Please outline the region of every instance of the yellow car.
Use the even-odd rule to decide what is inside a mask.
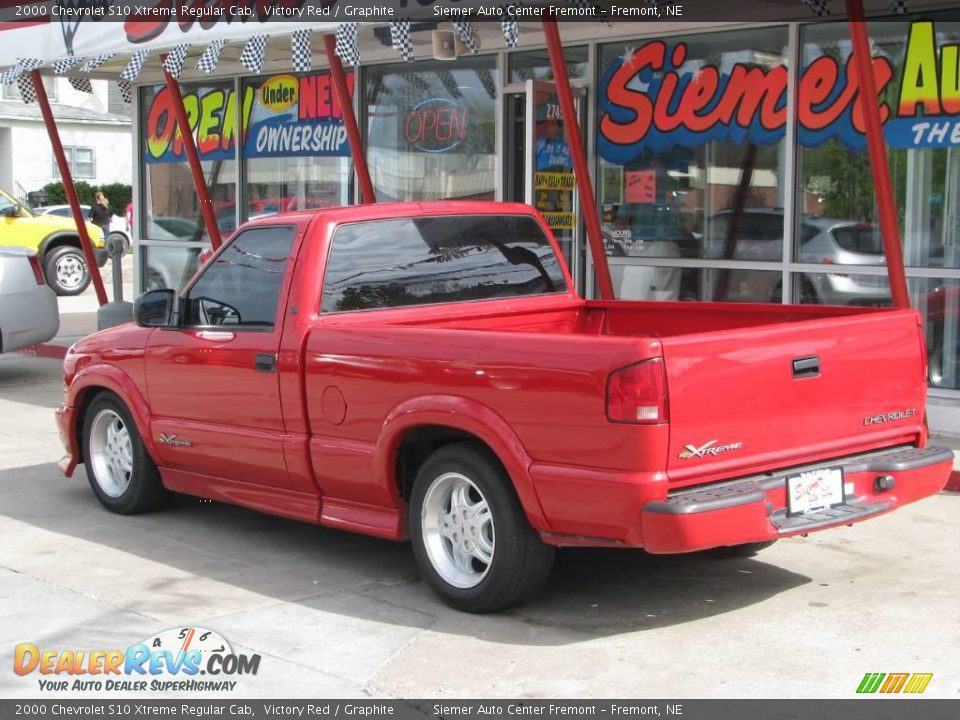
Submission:
[[[35,215],[0,188],[0,246],[20,246],[34,250],[38,255],[47,283],[58,296],[79,295],[88,287],[91,277],[73,219],[50,215]],[[87,221],[86,227],[94,246],[94,252],[99,268],[105,264],[108,256],[104,246],[103,231]]]

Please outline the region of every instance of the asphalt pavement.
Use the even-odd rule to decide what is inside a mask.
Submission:
[[[37,672],[21,677],[11,671],[14,645],[31,642],[42,649],[119,650],[168,628],[193,626],[213,629],[231,642],[236,652],[261,654],[260,670],[218,697],[600,697],[702,698],[707,697],[852,697],[865,672],[932,672],[925,696],[956,698],[960,689],[960,640],[958,563],[960,494],[946,493],[864,524],[782,541],[752,559],[722,560],[708,555],[652,556],[633,550],[563,550],[544,594],[526,606],[493,616],[471,616],[448,609],[436,599],[419,576],[408,546],[267,516],[233,506],[180,497],[162,512],[133,517],[112,516],[95,501],[82,468],[69,480],[54,465],[62,453],[52,415],[61,398],[60,362],[53,359],[0,355],[0,697],[78,697],[77,693],[41,692]]]

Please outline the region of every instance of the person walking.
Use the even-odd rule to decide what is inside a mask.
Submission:
[[[105,239],[109,233],[111,220],[114,213],[110,207],[106,198],[101,191],[97,191],[95,195],[95,202],[91,207],[89,213],[89,219],[103,231],[103,238]]]

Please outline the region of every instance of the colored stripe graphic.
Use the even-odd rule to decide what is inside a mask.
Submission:
[[[870,694],[878,692],[888,694],[906,693],[915,694],[923,693],[933,677],[933,673],[866,673],[855,691],[860,694]]]
[[[859,686],[856,692],[859,693],[872,693],[876,692],[885,676],[885,673],[866,673]]]
[[[906,693],[923,693],[933,676],[933,673],[914,673],[903,692]]]

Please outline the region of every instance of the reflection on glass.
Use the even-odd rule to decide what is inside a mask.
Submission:
[[[597,146],[601,161],[598,175],[601,217],[607,254],[615,257],[704,258],[781,260],[783,240],[786,148],[784,139],[787,29],[771,28],[762,33],[737,31],[682,37],[668,42],[653,40],[628,46],[620,44],[601,47]],[[740,109],[728,118],[723,109],[732,103]],[[701,94],[714,100],[692,107]],[[637,122],[641,115],[652,120],[648,123]],[[649,71],[652,63],[660,72]]]
[[[688,268],[615,263],[610,266],[611,277],[616,297],[625,300],[750,302],[764,302],[779,301],[781,274],[773,271]]]
[[[176,126],[171,101],[164,85],[145,87],[141,93],[143,146],[141,151],[145,166],[144,209],[145,240],[209,241],[194,182]],[[236,98],[230,83],[183,86],[184,104],[190,117],[198,117],[195,138],[205,180],[221,235],[225,238],[236,229],[235,208],[235,169],[234,150]]]
[[[367,71],[366,91],[368,127],[367,158],[378,201],[458,199],[492,200],[496,194],[496,103],[495,58],[463,58],[454,65],[442,63],[417,63],[416,67],[374,66]]]
[[[554,77],[547,49],[538,49],[516,53],[511,53],[509,57],[510,79],[511,83],[523,82],[529,79],[541,81],[553,81]],[[588,48],[584,46],[564,47],[564,54],[569,78],[574,79],[586,77],[588,62]]]
[[[938,55],[960,42],[960,22],[922,18],[911,22],[874,22],[869,27],[872,51],[883,78],[878,89],[887,115],[884,127],[897,216],[906,266],[960,268],[960,148],[956,127],[956,113],[945,100],[951,91],[941,86],[944,76],[938,76]],[[801,117],[799,164],[801,185],[797,199],[805,216],[837,219],[846,222],[877,222],[873,175],[862,131],[844,130],[845,114],[818,135],[804,130]],[[809,73],[825,62],[832,62],[842,70],[851,61],[848,29],[844,22],[803,26],[803,71]],[[905,73],[908,55],[914,69]]]
[[[148,246],[142,246],[140,250],[142,280],[144,291],[168,288],[179,290],[192,278],[199,266],[199,257],[203,248]]]

